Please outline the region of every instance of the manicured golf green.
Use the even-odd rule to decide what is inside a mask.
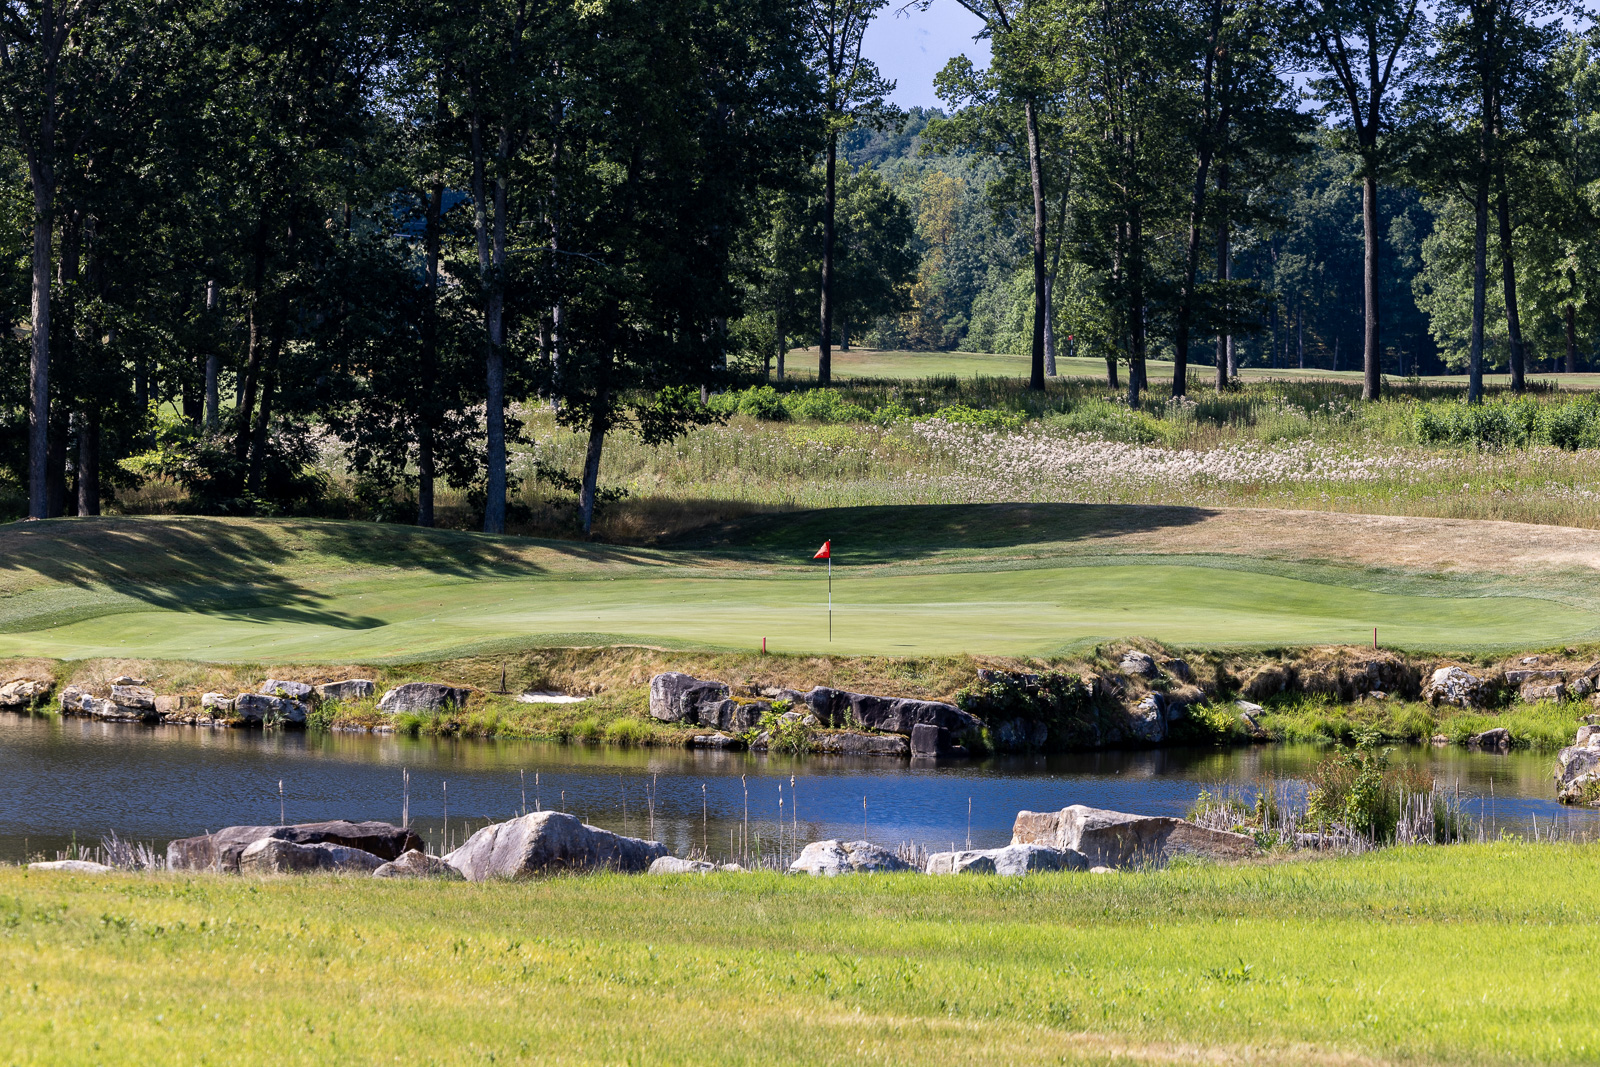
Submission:
[[[829,639],[826,571],[800,554],[774,558],[723,551],[595,549],[582,558],[557,543],[524,542],[534,548],[479,569],[449,566],[448,554],[410,555],[403,565],[357,567],[328,559],[312,570],[294,554],[278,550],[279,565],[235,569],[253,580],[229,586],[199,582],[193,573],[160,585],[131,582],[138,558],[104,564],[105,581],[50,582],[9,598],[0,655],[72,658],[116,656],[298,662],[436,658],[475,651],[554,644],[640,643],[680,647],[757,648],[783,652],[895,655],[976,654],[1047,655],[1104,639],[1146,635],[1170,644],[1213,647],[1369,642],[1376,626],[1381,644],[1408,649],[1526,648],[1582,639],[1600,632],[1600,608],[1586,601],[1545,598],[1534,585],[1489,586],[1370,573],[1328,565],[1273,566],[1266,561],[1173,556],[1117,557],[1050,552],[1023,557],[1026,542],[984,557],[953,556],[932,564],[904,560],[834,567],[833,630]],[[756,522],[745,544],[757,548],[773,528]],[[446,543],[503,543],[456,534],[439,536]],[[152,570],[175,563],[147,550]],[[389,528],[395,538],[419,539],[418,531]],[[369,526],[363,535],[381,541],[386,528]],[[241,532],[283,531],[262,523]]]

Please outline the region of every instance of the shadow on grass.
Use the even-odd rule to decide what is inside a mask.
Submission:
[[[1091,541],[1142,532],[1185,529],[1218,514],[1213,510],[1193,507],[1048,503],[999,503],[991,504],[877,506],[825,509],[753,516],[692,531],[662,544],[672,548],[727,552],[745,557],[790,562],[807,558],[826,540],[833,539],[835,558],[857,565],[909,560],[960,549],[1005,549],[1029,546]]]
[[[295,574],[295,565],[318,556],[326,563],[316,576],[324,579],[342,564],[352,567],[395,567],[451,578],[486,579],[536,575],[550,570],[529,558],[526,549],[541,548],[572,559],[598,563],[662,564],[662,559],[616,547],[566,542],[519,542],[456,531],[429,530],[385,524],[294,519],[235,521],[198,517],[175,519],[101,517],[11,523],[0,527],[0,573],[31,572],[53,583],[81,589],[108,587],[150,605],[168,610],[244,615],[259,621],[313,623],[351,630],[383,626],[383,620],[324,607],[329,596]]]

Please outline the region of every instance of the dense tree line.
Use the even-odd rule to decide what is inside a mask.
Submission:
[[[1106,357],[1110,379],[1142,391],[1146,356],[1174,361],[1173,391],[1187,389],[1186,365],[1210,364],[1221,387],[1245,364],[1364,370],[1365,395],[1377,396],[1382,377],[1464,370],[1475,384],[1486,369],[1508,370],[1517,389],[1531,366],[1575,370],[1588,363],[1599,323],[1588,296],[1596,231],[1592,187],[1600,177],[1593,32],[1570,9],[1531,0],[1467,0],[1425,7],[1397,0],[1112,3],[1030,0],[1005,9],[1009,30],[978,4],[996,48],[987,71],[956,58],[937,82],[948,112],[914,112],[897,132],[858,130],[845,140],[850,161],[874,166],[916,213],[919,263],[908,310],[874,324],[871,340],[885,346],[992,349],[1040,356],[1048,375],[1058,352]],[[1035,292],[1044,291],[1042,343],[1035,345]],[[1037,153],[1029,148],[1028,101],[1036,107]]]
[[[600,0],[476,0],[464,6],[417,0],[4,0],[0,23],[0,308],[14,326],[0,337],[0,474],[36,517],[94,513],[119,487],[156,474],[182,485],[192,507],[227,514],[306,508],[322,494],[317,457],[336,450],[375,503],[414,498],[414,522],[432,525],[437,484],[464,489],[486,531],[505,529],[520,414],[540,404],[588,441],[581,473],[543,472],[574,493],[584,529],[594,520],[606,437],[623,430],[660,443],[714,417],[705,396],[742,373],[783,375],[791,344],[820,342],[822,383],[835,345],[1000,349],[1027,353],[1035,388],[1068,356],[1104,358],[1110,382],[1134,399],[1150,387],[1149,359],[1173,359],[1172,394],[1187,391],[1190,365],[1210,363],[1222,389],[1243,363],[1364,368],[1365,396],[1379,396],[1383,375],[1461,367],[1480,396],[1484,370],[1504,365],[1520,390],[1534,361],[1558,356],[1573,370],[1593,347],[1600,133],[1594,34],[1554,0],[964,0],[993,44],[987,70],[958,57],[937,80],[947,111],[900,113],[860,44],[885,0]]]

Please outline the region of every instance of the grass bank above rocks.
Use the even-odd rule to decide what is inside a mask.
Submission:
[[[319,705],[308,718],[309,728],[632,745],[685,745],[706,727],[654,720],[649,711],[649,680],[660,672],[677,671],[726,683],[736,697],[751,699],[776,689],[808,690],[814,687],[957,703],[986,723],[978,751],[1046,751],[1157,744],[1243,744],[1267,741],[1350,742],[1363,735],[1389,742],[1463,743],[1486,730],[1504,726],[1514,747],[1552,750],[1571,743],[1583,716],[1596,713],[1586,681],[1600,675],[1600,650],[1568,648],[1503,658],[1437,659],[1345,646],[1256,652],[1183,650],[1138,640],[1098,646],[1080,656],[1039,659],[958,656],[918,658],[796,656],[672,651],[640,647],[565,648],[401,665],[265,665],[129,659],[0,661],[0,685],[21,678],[105,695],[116,677],[135,677],[157,693],[172,720],[195,717],[203,693],[253,692],[268,678],[319,683],[351,678],[373,679],[378,693],[407,682],[441,682],[470,690],[464,706],[419,713],[384,714],[373,699]],[[1468,707],[1427,700],[1426,683],[1441,665],[1457,665],[1483,683]],[[573,703],[528,703],[518,697],[535,692],[583,697]]]
[[[1171,869],[1118,875],[1048,874],[1025,877],[880,875],[817,879],[764,874],[655,877],[606,875],[512,883],[405,882],[317,876],[246,881],[215,876],[84,876],[0,868],[0,987],[6,990],[0,1062],[138,1063],[185,1061],[288,1064],[392,1062],[423,1050],[428,1063],[530,1062],[560,1054],[564,1062],[1083,1063],[1200,1061],[1302,1063],[1590,1061],[1600,1012],[1589,997],[1591,915],[1582,906],[1600,869],[1600,847],[1506,843],[1392,850],[1349,858]]]

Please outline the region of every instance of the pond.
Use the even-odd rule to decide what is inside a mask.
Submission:
[[[479,827],[536,808],[566,810],[604,828],[662,840],[679,855],[697,846],[718,857],[792,852],[794,842],[836,837],[937,848],[1004,845],[1018,809],[1053,810],[1073,803],[1152,814],[1184,814],[1201,788],[1301,780],[1328,751],[1312,745],[1269,745],[1238,749],[1171,749],[1007,757],[922,765],[897,760],[774,756],[675,749],[635,749],[379,735],[263,732],[129,724],[5,714],[0,716],[0,860],[13,861],[97,841],[106,832],[164,847],[168,839],[239,825],[340,818],[398,821],[406,804],[412,824],[438,849]],[[1402,748],[1393,758],[1419,764],[1460,793],[1489,836],[1553,827],[1588,838],[1600,825],[1600,813],[1561,807],[1554,801],[1551,754],[1470,752],[1455,748]]]

